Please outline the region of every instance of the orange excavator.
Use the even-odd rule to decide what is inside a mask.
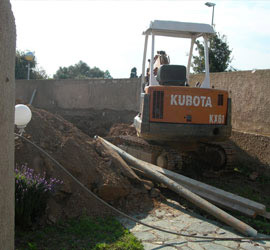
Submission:
[[[149,28],[144,32],[145,38],[142,75],[141,81],[140,112],[134,119],[134,125],[138,134],[137,143],[137,150],[146,151],[146,147],[151,148],[151,156],[149,161],[160,166],[169,168],[168,165],[175,165],[180,158],[174,156],[180,153],[191,152],[197,154],[197,159],[205,161],[213,165],[214,169],[219,169],[230,163],[232,154],[232,150],[224,142],[231,136],[231,100],[228,95],[227,91],[211,88],[210,82],[209,71],[208,40],[210,36],[214,34],[213,26],[206,24],[168,21],[158,21],[151,22]],[[170,60],[165,51],[158,51],[154,57],[155,45],[155,39],[160,36],[172,37],[190,39],[191,41],[190,51],[187,66],[181,65],[171,65]],[[195,40],[201,37],[204,39],[205,63],[205,74],[203,82],[193,87],[190,86],[190,71],[192,55]],[[146,60],[149,35],[152,39],[151,48],[151,57],[147,71],[146,69]],[[129,145],[134,146],[134,142]]]

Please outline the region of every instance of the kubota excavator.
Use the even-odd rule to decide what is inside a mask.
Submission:
[[[162,167],[171,168],[178,164],[177,161],[181,161],[180,156],[182,152],[195,152],[199,160],[203,160],[212,164],[215,169],[219,169],[227,164],[231,161],[232,150],[223,143],[231,136],[231,100],[228,95],[227,91],[211,88],[209,73],[208,38],[215,33],[213,27],[207,24],[165,21],[156,20],[150,23],[149,28],[144,32],[145,38],[142,73],[141,81],[140,112],[134,119],[134,125],[137,131],[138,137],[137,139],[131,137],[123,139],[129,152],[140,158],[146,151],[150,152],[149,161]],[[158,51],[157,56],[154,55],[155,47],[155,39],[159,36],[182,38],[190,39],[191,43],[189,56],[187,67],[182,65],[171,65],[169,58],[164,51]],[[201,36],[204,40],[205,72],[204,81],[196,86],[191,87],[189,83],[192,54],[195,40]],[[149,35],[152,38],[151,59],[145,76],[147,49]]]

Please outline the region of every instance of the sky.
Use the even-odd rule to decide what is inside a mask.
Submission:
[[[165,20],[211,24],[213,8],[205,5],[206,1],[194,0],[185,1],[179,0],[157,0],[153,1],[141,0],[110,0],[106,1],[100,0],[71,0],[67,1],[61,0],[10,0],[15,18],[17,33],[17,50],[34,52],[39,67],[45,70],[51,78],[60,67],[66,67],[76,64],[81,60],[87,63],[91,68],[95,66],[104,71],[108,69],[113,78],[129,78],[131,68],[136,67],[139,76],[141,74],[144,40],[142,33],[148,28],[151,20]],[[221,34],[226,35],[227,43],[232,51],[232,66],[238,70],[270,69],[270,1],[250,0],[216,0],[211,2],[216,4],[214,11],[214,20],[215,30]],[[186,39],[157,37],[156,42],[156,50],[165,50],[170,57],[171,63],[187,65],[190,41]]]

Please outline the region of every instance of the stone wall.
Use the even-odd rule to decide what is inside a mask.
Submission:
[[[16,82],[16,97],[29,102],[34,89],[38,89],[33,104],[37,107],[48,109],[58,108],[63,109],[87,109],[91,108],[98,109],[128,110],[139,111],[139,103],[140,83],[139,79],[92,79],[88,80],[42,80],[38,81],[30,80],[31,81],[21,80]],[[254,72],[252,71],[226,72],[222,73],[210,73],[211,83],[215,88],[228,90],[232,99],[233,109],[233,114],[232,123],[234,129],[248,132],[270,134],[270,70],[258,70]],[[198,81],[202,82],[204,76],[201,74],[191,76],[191,85],[194,85]]]
[[[45,109],[51,109],[55,108],[66,109],[88,109],[92,108],[99,109],[126,110],[130,110],[134,111],[139,109],[139,101],[140,89],[138,79],[92,79],[88,80],[20,80],[16,81],[16,98],[29,102],[35,89],[37,90],[35,97],[32,104],[37,107]]]
[[[10,250],[14,249],[14,131],[14,102],[15,82],[14,78],[15,52],[16,35],[14,18],[11,10],[11,6],[9,0],[1,0],[0,3],[0,76],[0,249]]]

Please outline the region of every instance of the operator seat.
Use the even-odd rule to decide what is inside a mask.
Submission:
[[[157,74],[157,78],[156,78],[160,85],[171,86],[186,86],[186,80],[187,82],[186,73],[186,67],[182,65],[162,65],[158,70]]]

